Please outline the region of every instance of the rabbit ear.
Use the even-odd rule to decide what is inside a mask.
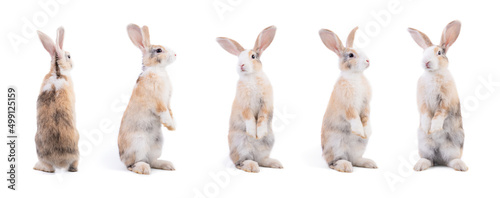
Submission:
[[[52,39],[44,33],[40,31],[37,31],[39,37],[45,49],[48,51],[52,58],[53,57],[55,56],[56,50],[55,45]]]
[[[347,48],[351,48],[353,47],[354,37],[355,39],[355,34],[358,28],[359,27],[355,27],[350,33],[348,36],[346,46]]]
[[[274,26],[270,26],[266,28],[258,35],[258,36],[253,49],[257,54],[261,55],[264,50],[270,45],[274,38],[276,31],[276,27]]]
[[[127,27],[127,31],[130,39],[134,45],[140,49],[141,49],[141,51],[145,52],[145,47],[143,43],[143,39],[142,32],[141,28],[135,24],[129,24]]]
[[[150,37],[149,30],[148,26],[143,26],[142,29],[143,37],[143,41],[142,41],[144,46],[146,47],[150,47],[151,46],[150,41]]]
[[[63,48],[64,34],[65,32],[63,27],[62,26],[58,28],[57,32],[56,41],[56,45],[58,46],[59,50],[62,50]]]
[[[341,56],[343,51],[344,51],[344,47],[341,41],[335,33],[327,29],[321,29],[319,32],[320,37],[322,41],[328,49],[329,49],[336,53],[339,57]]]
[[[418,45],[424,49],[429,48],[427,47],[434,46],[428,37],[428,36],[421,32],[413,28],[408,28],[408,30],[412,37]]]
[[[224,49],[228,52],[236,56],[240,56],[239,55],[244,49],[240,44],[233,40],[228,38],[222,37],[217,37],[216,40],[221,46]]]
[[[441,46],[444,50],[446,52],[449,47],[455,42],[459,35],[461,27],[461,25],[460,21],[456,20],[451,22],[445,27],[445,28],[443,31],[440,44]]]

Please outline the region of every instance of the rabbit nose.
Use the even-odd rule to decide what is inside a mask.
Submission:
[[[173,55],[176,56],[176,54]]]
[[[245,65],[243,64],[240,66],[243,67]]]
[[[367,60],[365,61],[368,63],[371,61]]]

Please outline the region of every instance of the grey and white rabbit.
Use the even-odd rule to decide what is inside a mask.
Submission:
[[[410,27],[408,30],[412,37],[418,45],[424,49],[422,62],[420,63],[424,71],[418,82],[417,95],[417,102],[420,115],[420,125],[418,131],[419,153],[421,158],[414,167],[414,170],[419,171],[425,170],[434,165],[443,165],[451,167],[458,171],[467,171],[468,167],[461,159],[464,140],[464,133],[461,114],[460,103],[457,90],[452,76],[448,69],[448,61],[447,54],[451,45],[455,42],[459,35],[462,24],[458,21],[452,21],[444,28],[441,38],[441,42],[437,45],[432,44],[431,40],[423,33]]]
[[[162,125],[170,130],[175,130],[176,125],[170,105],[170,101],[172,93],[172,84],[165,68],[176,60],[176,55],[174,51],[162,45],[154,45],[150,43],[150,35],[148,25],[141,28],[135,24],[128,24],[127,29],[129,37],[134,45],[140,49],[142,53],[142,66],[143,70],[136,82],[130,100],[122,118],[118,139],[119,154],[121,160],[129,170],[139,174],[150,174],[151,168],[167,170],[174,170],[173,164],[169,161],[157,159],[161,156],[163,143]]]
[[[257,38],[253,49],[245,49],[238,43],[231,39],[219,36],[216,40],[226,51],[238,57],[237,71],[240,77],[237,86],[236,96],[232,106],[232,111],[230,119],[230,127],[228,136],[230,151],[230,157],[237,168],[249,172],[260,172],[259,166],[275,168],[283,168],[282,164],[277,160],[269,157],[272,148],[274,144],[274,135],[272,131],[273,103],[273,92],[271,84],[267,77],[263,71],[260,58],[265,49],[270,45],[275,35],[276,30],[276,26],[270,26],[262,31]]]
[[[335,33],[326,29],[318,31],[323,42],[327,47],[338,55],[341,74],[335,85],[323,120],[321,138],[322,144],[323,156],[330,168],[342,172],[353,172],[353,166],[369,168],[377,168],[376,164],[373,160],[362,157],[365,151],[371,133],[370,114],[371,89],[368,81],[362,72],[369,67],[370,63],[368,57],[359,49],[353,47],[355,33],[358,28],[356,27],[350,33],[347,39],[346,47],[344,47],[341,41]]]

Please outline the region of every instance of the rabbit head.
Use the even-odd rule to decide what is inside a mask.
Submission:
[[[143,54],[143,67],[150,67],[157,66],[164,67],[172,63],[176,60],[176,55],[174,51],[168,48],[161,45],[151,45],[150,41],[150,37],[149,30],[147,26],[143,26],[142,29],[136,24],[130,24],[127,26],[127,30],[129,37],[134,45],[140,49]]]
[[[223,37],[218,37],[216,40],[226,51],[238,57],[238,63],[236,68],[239,75],[250,75],[262,71],[262,64],[260,58],[263,52],[272,42],[276,32],[276,26],[271,26],[264,29],[258,36],[253,49],[245,49],[237,42],[231,39]]]
[[[417,30],[412,28],[407,28],[412,37],[418,45],[424,49],[422,63],[422,67],[427,71],[434,71],[438,70],[442,68],[447,68],[448,64],[448,59],[446,55],[450,46],[456,41],[460,32],[461,25],[460,21],[455,20],[449,23],[444,29],[441,37],[441,41],[439,45],[433,45],[427,35]]]
[[[59,27],[57,31],[56,42],[54,43],[52,39],[44,33],[40,31],[37,31],[39,37],[44,47],[49,53],[52,59],[52,63],[51,71],[56,72],[59,76],[61,72],[63,73],[71,70],[73,66],[72,60],[69,52],[63,50],[64,31],[64,27]]]
[[[353,47],[353,44],[356,30],[359,28],[355,27],[350,33],[347,39],[347,44],[345,48],[340,39],[335,33],[330,30],[326,29],[321,29],[319,32],[320,37],[326,47],[336,53],[339,57],[339,66],[341,71],[350,72],[360,72],[365,70],[370,65],[368,57],[360,50]]]

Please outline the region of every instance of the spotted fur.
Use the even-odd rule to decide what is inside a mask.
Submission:
[[[326,47],[335,52],[339,57],[339,67],[341,71],[341,75],[334,86],[323,121],[321,137],[322,143],[323,156],[330,168],[334,169],[341,172],[352,172],[352,167],[355,166],[369,168],[377,168],[374,161],[362,157],[371,134],[370,115],[370,109],[371,89],[368,81],[362,73],[369,65],[369,60],[361,51],[353,48],[354,37],[357,27],[355,27],[348,36],[346,48],[342,43],[336,34],[329,30],[325,29],[320,30],[319,34]]]
[[[68,52],[62,50],[64,35],[64,30],[61,26],[57,31],[57,36],[55,44],[47,35],[39,31],[38,32],[39,37],[44,47],[52,57],[50,71],[44,78],[37,101],[37,132],[35,136],[36,149],[39,160],[33,169],[48,172],[54,172],[56,168],[61,168],[73,172],[78,170],[79,151],[78,146],[79,135],[76,128],[75,113],[75,99],[71,77],[69,73],[72,68],[72,63],[71,58]]]
[[[226,51],[238,57],[237,71],[240,77],[237,86],[236,96],[233,103],[228,137],[230,152],[230,156],[236,167],[247,172],[260,172],[259,166],[275,168],[282,168],[281,163],[275,159],[269,158],[270,153],[274,143],[274,136],[272,132],[273,104],[273,91],[270,82],[262,69],[262,64],[260,58],[263,52],[271,43],[275,35],[276,27],[270,26],[262,31],[259,35],[253,49],[245,49],[234,40],[222,37],[218,37],[216,40]]]
[[[171,162],[158,159],[162,154],[163,136],[161,130],[162,125],[171,130],[175,130],[175,123],[170,105],[170,101],[172,89],[170,80],[165,68],[175,61],[176,55],[172,50],[160,45],[150,45],[149,30],[147,26],[140,27],[134,24],[130,24],[127,28],[128,33],[131,40],[141,51],[143,56],[143,71],[138,78],[126,110],[123,116],[120,128],[118,140],[119,154],[121,160],[129,170],[141,174],[150,174],[152,168],[167,170],[175,170]]]
[[[408,29],[412,37],[418,45],[424,49],[424,53],[423,60],[421,64],[425,71],[420,78],[418,82],[417,93],[417,102],[420,114],[420,125],[418,130],[419,152],[421,158],[413,168],[417,171],[422,171],[434,165],[443,165],[451,167],[459,171],[467,171],[468,167],[461,159],[464,141],[464,135],[459,98],[453,78],[448,69],[448,59],[446,56],[450,46],[456,41],[460,32],[461,24],[459,21],[451,21],[445,28],[442,34],[440,45],[433,45],[429,38],[424,33],[412,28]]]

